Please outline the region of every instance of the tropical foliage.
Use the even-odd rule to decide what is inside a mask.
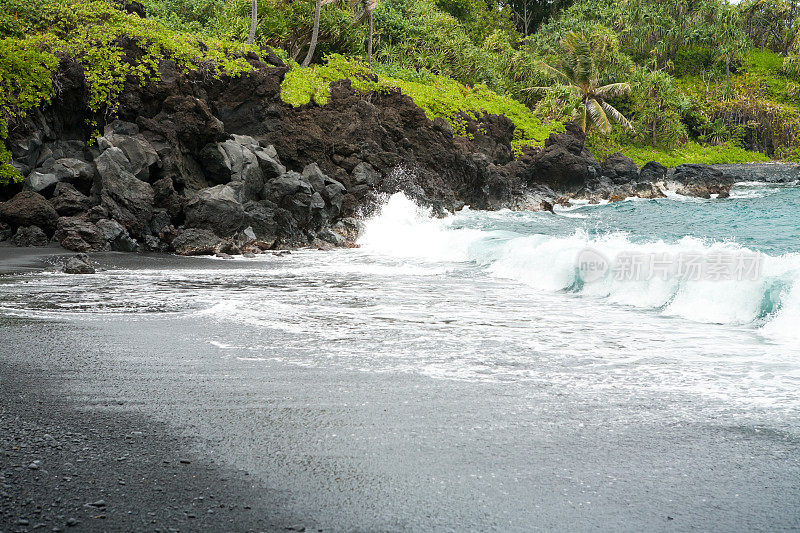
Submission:
[[[600,34],[591,34],[569,32],[561,42],[562,51],[558,69],[545,63],[540,63],[541,68],[574,95],[577,105],[571,115],[584,131],[592,124],[605,134],[611,132],[612,121],[631,131],[635,130],[629,120],[607,101],[611,98],[631,93],[631,85],[627,82],[615,82],[599,86],[600,74],[598,60],[607,55],[608,49],[616,47],[616,41],[613,37],[609,39]],[[547,91],[545,87],[537,87],[530,90]]]
[[[168,56],[185,69],[199,69],[212,75],[236,75],[251,68],[242,56],[269,46],[294,67],[283,90],[286,100],[324,102],[328,81],[337,76],[375,80],[379,90],[398,89],[412,96],[430,115],[445,117],[459,133],[459,112],[474,116],[484,112],[507,114],[518,125],[516,147],[539,143],[547,133],[576,118],[589,126],[590,145],[600,156],[609,145],[630,155],[662,153],[667,161],[707,160],[702,151],[737,160],[759,156],[734,150],[757,150],[773,157],[800,158],[800,45],[797,0],[744,0],[737,5],[721,0],[385,0],[145,0],[146,20],[124,12],[121,0],[0,0],[0,139],[7,135],[7,122],[46,102],[55,94],[53,75],[66,57],[83,67],[89,87],[89,107],[96,115],[113,114],[115,100],[126,82],[144,83],[155,78],[157,62]],[[122,53],[119,42],[126,36],[142,44],[146,52],[141,58],[129,59]],[[16,179],[7,150],[0,143],[0,182]],[[300,72],[298,64],[307,58],[308,72]],[[606,132],[615,120],[623,125]],[[356,73],[368,68],[369,78]],[[533,87],[548,87],[541,91],[525,90]]]

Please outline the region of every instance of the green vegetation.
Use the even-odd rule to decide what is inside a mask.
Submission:
[[[564,86],[578,98],[578,103],[573,112],[573,118],[581,127],[584,132],[592,125],[605,134],[610,133],[614,121],[632,132],[634,128],[626,117],[608,103],[608,99],[630,93],[631,85],[627,82],[616,82],[599,86],[599,72],[598,65],[611,49],[618,49],[618,43],[615,37],[602,33],[589,34],[569,32],[561,42],[562,54],[559,60],[559,69],[544,63],[540,64],[541,68],[552,76],[560,85],[557,90]],[[549,88],[538,87],[531,90],[545,90]]]
[[[75,61],[82,67],[89,88],[88,103],[89,110],[96,113],[113,113],[116,99],[128,82],[144,84],[159,77],[157,67],[162,59],[171,59],[182,70],[202,70],[213,76],[225,75],[236,76],[252,68],[242,57],[248,51],[259,52],[258,48],[208,37],[201,40],[194,35],[167,30],[155,21],[144,19],[117,9],[109,0],[46,0],[34,3],[30,0],[0,0],[0,138],[6,138],[8,120],[24,116],[28,110],[49,102],[56,90],[52,79],[60,61]],[[0,154],[0,183],[19,180],[19,175],[9,164],[9,152],[4,147]],[[146,52],[135,57],[127,57],[122,43],[125,37],[134,40]]]
[[[641,166],[650,161],[656,161],[668,167],[672,167],[687,163],[710,164],[760,162],[771,160],[768,156],[758,152],[749,151],[727,143],[714,146],[701,145],[693,141],[688,141],[679,147],[674,149],[654,148],[646,145],[628,144],[622,144],[612,138],[590,135],[588,143],[594,155],[599,161],[616,152],[623,152],[634,161],[637,165]]]
[[[666,164],[762,160],[766,157],[800,160],[800,44],[797,0],[745,0],[736,6],[723,0],[581,0],[569,1],[531,0],[258,0],[252,46],[243,44],[251,35],[253,0],[141,0],[149,16],[145,20],[118,7],[124,0],[0,0],[0,140],[6,136],[8,123],[55,96],[55,72],[71,60],[82,66],[89,86],[88,108],[97,117],[113,115],[116,100],[126,83],[145,83],[156,78],[159,61],[171,58],[183,71],[198,70],[210,76],[238,75],[252,68],[242,57],[269,45],[293,67],[283,86],[283,99],[295,105],[327,102],[329,82],[349,77],[357,90],[400,91],[412,97],[431,118],[442,117],[461,135],[465,118],[490,113],[503,113],[517,125],[514,149],[540,145],[547,135],[578,115],[597,122],[588,142],[598,158],[618,149],[640,163],[652,158]],[[0,184],[20,178],[9,164],[9,152],[0,143]],[[125,52],[126,39],[134,40],[145,52],[130,58]],[[571,41],[581,52],[566,55],[561,43]],[[302,70],[297,63],[308,57],[311,67]],[[556,65],[566,79],[553,71],[544,65]],[[615,121],[631,128],[609,127]],[[548,87],[547,91],[530,91],[531,87]]]
[[[329,99],[331,82],[343,79],[350,79],[352,88],[361,91],[399,91],[411,97],[425,112],[429,118],[442,117],[451,124],[456,135],[466,135],[465,118],[478,119],[484,114],[505,114],[516,126],[513,148],[518,151],[527,146],[541,146],[545,138],[556,128],[561,129],[561,123],[543,125],[527,106],[508,97],[500,96],[483,85],[468,87],[447,77],[433,75],[426,71],[420,71],[383,66],[375,71],[356,61],[350,61],[339,55],[331,55],[324,64],[305,69],[295,66],[286,76],[282,86],[282,98],[296,107],[313,101],[323,106]]]

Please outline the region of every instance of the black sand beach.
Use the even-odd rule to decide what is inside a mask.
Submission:
[[[230,362],[211,344],[199,341],[201,324],[191,318],[156,316],[133,324],[117,318],[83,322],[7,317],[0,321],[3,342],[0,399],[2,427],[0,531],[68,529],[122,531],[136,530],[247,531],[299,529],[334,531],[462,530],[769,531],[800,528],[800,441],[777,428],[736,425],[725,419],[681,422],[674,409],[696,409],[689,398],[661,398],[644,394],[621,405],[513,383],[474,383],[392,373],[371,373],[299,366],[272,361]],[[113,254],[103,259],[120,265],[122,255]],[[620,424],[621,409],[632,422]],[[214,261],[215,268],[237,263]]]

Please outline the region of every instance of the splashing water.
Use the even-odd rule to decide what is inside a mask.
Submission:
[[[800,257],[800,190],[794,187],[747,187],[747,194],[734,199],[687,202],[665,199],[579,206],[559,214],[468,210],[440,219],[397,193],[367,222],[358,250],[300,251],[285,257],[266,256],[224,263],[188,259],[176,268],[109,270],[81,280],[55,273],[13,277],[0,284],[0,313],[44,319],[99,323],[110,320],[183,322],[230,361],[269,361],[370,372],[407,372],[445,379],[522,383],[531,386],[622,399],[648,390],[653,394],[686,394],[714,402],[719,410],[741,409],[748,414],[764,408],[791,422],[800,419]],[[631,282],[609,278],[585,284],[575,259],[587,247],[610,259],[628,251],[642,254],[721,253],[760,253],[762,270],[752,279],[714,281],[653,278]]]

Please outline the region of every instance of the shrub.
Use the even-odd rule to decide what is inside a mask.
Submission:
[[[545,125],[534,115],[528,107],[510,98],[498,94],[481,84],[470,87],[451,79],[412,69],[376,68],[377,72],[390,73],[396,76],[377,75],[365,65],[355,61],[349,61],[338,54],[327,57],[326,64],[304,69],[295,66],[286,76],[282,85],[282,99],[295,106],[307,104],[312,101],[320,105],[326,104],[330,96],[330,82],[350,78],[353,89],[364,92],[399,90],[413,99],[415,103],[423,109],[429,118],[442,117],[450,123],[457,135],[466,135],[465,117],[479,119],[485,114],[503,114],[516,125],[512,146],[518,152],[527,146],[540,146],[553,130],[562,128],[560,123]]]
[[[246,52],[260,53],[259,48],[212,38],[199,39],[194,35],[168,30],[154,21],[140,18],[117,9],[111,0],[50,0],[45,3],[44,15],[28,16],[39,8],[26,1],[13,0],[5,16],[25,21],[25,37],[8,36],[0,40],[0,105],[2,133],[6,133],[5,121],[24,116],[27,110],[48,103],[54,94],[51,78],[59,63],[59,57],[68,57],[82,65],[88,88],[87,107],[92,112],[104,111],[113,114],[117,98],[128,81],[143,84],[158,78],[158,63],[168,57],[183,71],[202,70],[213,76],[227,75],[236,76],[251,70],[252,66],[243,58]],[[8,164],[9,153],[4,149],[0,154],[0,179],[6,182],[10,179],[19,179],[18,173]],[[133,39],[144,53],[139,57],[127,57],[120,43],[123,36]]]
[[[638,69],[632,79],[632,100],[633,118],[640,142],[648,142],[654,147],[672,148],[685,142],[688,137],[686,130],[681,120],[680,110],[688,105],[687,99],[678,91],[669,75],[662,71],[650,71],[643,69]]]

